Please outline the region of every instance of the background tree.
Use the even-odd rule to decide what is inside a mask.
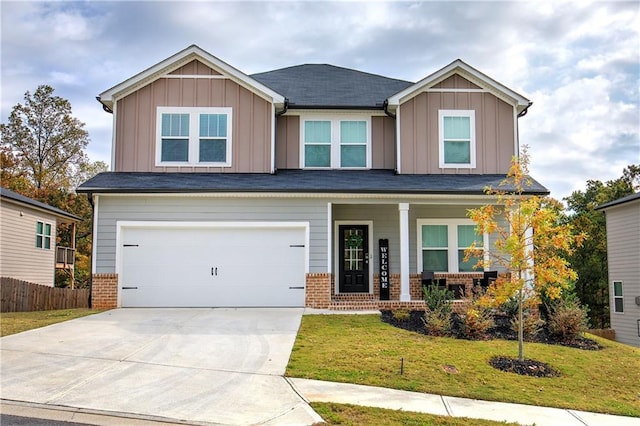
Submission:
[[[524,361],[523,307],[525,300],[529,302],[538,300],[541,295],[553,300],[559,298],[563,290],[568,288],[577,277],[564,256],[573,252],[575,246],[579,246],[584,238],[582,234],[574,234],[572,225],[561,221],[561,204],[552,198],[525,194],[525,189],[531,185],[528,175],[528,155],[525,149],[520,157],[514,157],[510,170],[506,178],[497,189],[488,188],[485,193],[496,197],[496,203],[483,206],[469,211],[468,216],[477,223],[477,233],[487,233],[496,235],[493,247],[479,248],[473,245],[466,252],[466,261],[473,256],[481,259],[477,265],[487,268],[496,263],[504,267],[510,274],[509,278],[502,276],[493,284],[481,298],[481,302],[488,305],[498,306],[516,295],[518,306],[518,356],[520,361]],[[489,257],[483,259],[485,251]]]
[[[75,282],[80,286],[88,284],[90,274],[91,230],[92,209],[86,197],[77,195],[74,188],[97,173],[108,170],[104,162],[90,162],[84,152],[89,140],[88,132],[84,128],[84,123],[73,117],[71,106],[68,100],[53,95],[55,89],[46,85],[40,85],[33,94],[27,91],[24,97],[24,104],[19,103],[13,107],[7,123],[0,125],[2,140],[0,144],[1,178],[0,183],[6,188],[69,212],[82,218],[82,222],[77,226],[76,247]],[[57,245],[71,246],[69,229],[61,225],[57,237]],[[69,276],[59,270],[56,276],[56,286],[68,286]]]
[[[578,273],[575,289],[577,295],[583,304],[589,307],[589,318],[592,325],[597,328],[606,328],[610,326],[606,228],[604,212],[594,210],[597,206],[631,194],[640,190],[640,165],[630,165],[625,168],[621,177],[604,183],[597,180],[588,180],[585,191],[574,191],[571,196],[564,198],[568,208],[567,220],[575,229],[588,235],[582,246],[577,248],[568,258],[572,266]]]

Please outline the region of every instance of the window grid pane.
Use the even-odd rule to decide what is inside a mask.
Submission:
[[[345,146],[341,146],[341,167],[366,167],[366,146],[347,145]]]
[[[168,136],[189,137],[189,114],[162,114],[162,127],[161,136],[165,137]]]
[[[450,116],[443,118],[444,130],[444,139],[470,140],[470,117],[462,116]]]
[[[331,121],[305,121],[305,143],[326,144],[331,144]]]
[[[623,298],[619,298],[617,297],[615,298],[614,299],[614,309],[616,313],[623,313],[624,311],[624,309]]]
[[[616,281],[614,283],[614,296],[618,297],[622,297],[623,295],[622,286],[622,282]]]
[[[475,242],[477,246],[482,246],[483,242],[482,238],[476,233],[476,229],[475,225],[457,225],[458,237],[458,248],[466,248],[470,246]]]
[[[227,114],[200,114],[200,137],[226,138],[227,134]]]
[[[444,159],[445,163],[452,164],[470,164],[471,160],[470,143],[469,141],[456,141],[444,140]]]
[[[188,139],[172,139],[162,138],[162,146],[161,161],[166,162],[188,162],[188,148],[189,144]]]
[[[199,162],[226,162],[227,155],[226,154],[226,139],[200,139],[199,144]]]
[[[422,248],[448,248],[448,225],[422,225]]]
[[[45,230],[44,234],[48,236],[52,235],[51,234],[51,225],[49,224],[45,224]]]
[[[340,140],[341,144],[366,144],[366,121],[340,121]]]
[[[307,144],[305,147],[305,167],[330,167],[331,163],[331,154],[330,145]]]
[[[448,272],[448,250],[423,250],[422,257],[423,255],[423,270],[426,271],[444,272]]]
[[[44,240],[44,248],[46,249],[50,249],[51,238],[49,237],[45,237]]]

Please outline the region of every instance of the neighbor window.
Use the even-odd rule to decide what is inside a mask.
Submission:
[[[343,119],[330,117],[319,119],[303,119],[301,140],[303,141],[303,148],[301,152],[301,162],[304,168],[365,168],[370,167],[370,124],[369,119]]]
[[[476,164],[475,127],[475,110],[439,110],[439,163],[441,168],[475,168]]]
[[[623,298],[623,281],[613,281],[613,290],[614,312],[619,313],[624,313]]]
[[[157,155],[157,165],[176,165],[231,166],[231,133],[232,113],[231,108],[202,108],[180,107],[158,107],[158,121],[157,130],[158,134]]]
[[[52,227],[51,224],[39,221],[37,221],[36,226],[36,248],[49,249],[51,248],[51,231]]]
[[[418,219],[418,268],[422,271],[447,272],[473,272],[479,258],[474,257],[464,262],[464,251],[475,242],[478,248],[484,247],[484,236],[476,233],[475,224],[467,219],[434,220],[428,219]]]

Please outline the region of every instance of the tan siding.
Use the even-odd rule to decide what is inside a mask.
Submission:
[[[405,102],[400,106],[401,162],[401,173],[416,174],[432,173],[455,174],[482,174],[507,173],[511,159],[514,154],[514,130],[513,107],[489,93],[470,92],[466,93],[438,92],[424,92]],[[439,169],[439,150],[438,111],[442,109],[474,110],[476,127],[476,169]]]
[[[296,169],[300,168],[299,160],[300,150],[299,152],[300,144],[299,136],[300,134],[300,120],[298,116],[281,116],[277,118],[276,147],[276,167],[279,169]]]
[[[182,78],[180,79],[160,79],[117,101],[116,142],[116,171],[163,172],[248,172],[252,173],[269,172],[271,168],[271,104],[229,79],[202,79]],[[203,107],[233,107],[232,138],[232,167],[155,167],[156,133],[156,110],[158,106]],[[190,71],[183,67],[185,73],[200,71],[201,63],[196,69]]]
[[[54,286],[56,228],[56,217],[45,213],[33,210],[26,206],[17,205],[3,200],[0,204],[0,276],[9,277],[44,285]],[[52,224],[51,249],[47,250],[35,247],[36,221],[40,221]]]
[[[448,88],[463,89],[481,89],[481,88],[458,74],[454,74],[441,82],[433,86],[433,88],[445,88],[450,89]]]
[[[218,72],[208,67],[202,63],[196,60],[194,60],[189,63],[181,67],[170,73],[172,75],[221,75]]]
[[[395,121],[391,117],[385,116],[375,116],[371,118],[372,160],[372,169],[395,169]]]
[[[635,304],[635,297],[640,296],[640,200],[606,210],[608,259],[611,313],[611,326],[616,332],[616,340],[628,344],[640,346],[640,337],[638,337],[637,321],[640,320],[640,306]],[[623,313],[615,313],[613,306],[613,292],[612,281],[623,281]]]

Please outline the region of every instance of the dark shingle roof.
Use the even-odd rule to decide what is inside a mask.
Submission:
[[[635,193],[612,201],[601,205],[597,207],[596,206],[596,210],[604,209],[618,205],[627,203],[636,200],[640,199],[640,191],[639,193]]]
[[[343,108],[347,107],[356,108],[382,108],[383,102],[389,97],[413,84],[412,82],[405,81],[326,64],[306,64],[250,75],[256,80],[289,99],[289,108]]]
[[[324,170],[320,171],[306,170],[280,170],[275,174],[213,173],[152,173],[130,172],[106,172],[99,174],[80,186],[77,192],[120,193],[190,193],[251,192],[325,193],[420,194],[471,194],[482,195],[486,186],[497,187],[505,177],[504,175],[424,175],[396,174],[390,170]],[[549,190],[534,180],[532,186],[525,192],[529,194],[547,194]]]
[[[65,211],[49,205],[27,197],[12,191],[5,188],[0,188],[0,197],[4,198],[18,202],[37,208],[47,211],[55,215],[62,216],[79,221],[81,218]]]

